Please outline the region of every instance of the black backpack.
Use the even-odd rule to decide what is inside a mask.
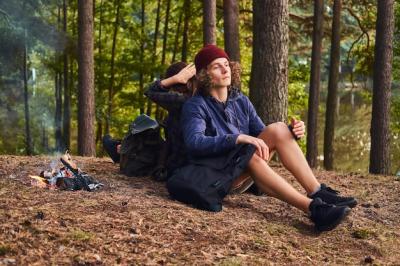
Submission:
[[[129,131],[122,141],[120,153],[120,172],[128,176],[149,176],[160,167],[159,162],[160,152],[165,145],[165,143],[160,134],[160,128],[157,122],[146,115],[142,114],[135,119],[129,126]]]

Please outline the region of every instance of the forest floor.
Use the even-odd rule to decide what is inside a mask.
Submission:
[[[74,158],[81,168],[106,185],[104,189],[94,192],[79,191],[75,192],[52,190],[31,186],[29,175],[38,175],[40,171],[50,168],[51,157],[38,156],[32,157],[0,156],[0,265],[68,265],[161,264],[202,265],[206,264],[229,265],[258,265],[281,264],[310,265],[333,264],[398,264],[400,260],[400,181],[393,176],[377,176],[354,173],[342,173],[315,171],[319,180],[346,194],[355,195],[359,201],[346,220],[333,231],[321,233],[316,232],[308,218],[300,211],[271,197],[248,194],[229,196],[225,199],[223,212],[213,213],[197,210],[170,199],[163,183],[158,183],[148,178],[128,178],[118,173],[118,167],[107,158]],[[297,183],[281,165],[274,163],[273,168],[292,183]]]

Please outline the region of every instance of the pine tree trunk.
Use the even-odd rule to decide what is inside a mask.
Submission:
[[[168,37],[168,33],[169,27],[168,28],[170,13],[170,6],[171,0],[167,0],[167,4],[165,20],[164,26],[163,43],[162,57],[161,64],[164,65],[165,65],[166,57],[166,53]]]
[[[62,104],[61,87],[60,87],[62,78],[61,74],[57,71],[55,74],[55,118],[55,146],[55,150],[57,151],[61,151],[62,149],[62,130],[61,126],[62,108]],[[55,61],[59,62],[58,57]]]
[[[98,58],[102,59],[102,37],[103,15],[103,0],[100,1],[99,11],[98,34]],[[99,111],[98,110],[98,115],[96,121],[97,121],[96,126],[97,127],[96,132],[96,138],[95,140],[96,144],[102,140],[103,132],[103,120],[105,116],[101,107]],[[104,97],[103,96],[103,88],[102,83],[100,80],[104,78],[96,73],[97,75],[96,81],[98,82],[97,87],[96,95],[97,99]]]
[[[184,10],[182,9],[180,13],[175,36],[174,45],[173,53],[171,63],[177,62],[176,61],[176,57],[178,50],[178,46],[179,38],[181,31],[181,27],[183,16]]]
[[[23,63],[22,74],[23,78],[24,96],[24,103],[25,125],[25,139],[26,151],[26,155],[30,156],[33,152],[31,135],[30,124],[29,100],[28,81],[27,57],[27,53],[26,30],[25,30],[23,58]]]
[[[120,0],[116,0],[115,2],[116,8],[116,14],[115,18],[113,35],[112,44],[111,56],[110,69],[110,77],[108,95],[108,110],[106,120],[106,124],[105,133],[109,135],[110,129],[110,125],[112,118],[113,101],[114,93],[115,65],[115,59],[116,47],[117,37],[119,25],[120,3]]]
[[[61,64],[61,58],[59,54],[60,53],[56,53],[55,59],[55,63],[57,67],[55,74],[55,115],[54,119],[55,119],[54,123],[55,127],[55,150],[57,151],[61,151],[62,149],[62,77],[60,72],[58,68]],[[61,28],[61,9],[62,8],[58,7],[58,15],[57,19],[59,28]]]
[[[229,56],[232,61],[240,62],[240,56],[239,33],[239,6],[237,0],[223,0],[224,22],[224,38],[225,50]]]
[[[250,97],[260,117],[267,125],[274,122],[281,121],[286,121],[287,116],[288,94],[287,88],[288,86],[288,30],[288,1],[259,0],[253,2],[253,48],[252,67],[250,85]]]
[[[84,156],[95,156],[96,152],[95,147],[95,134],[94,130],[95,118],[94,76],[93,40],[93,5],[92,0],[78,0],[78,154]]]
[[[203,43],[204,45],[209,44],[216,44],[216,0],[203,0]]]
[[[145,38],[144,33],[145,35],[145,5],[144,0],[142,0],[141,3],[141,34],[140,55],[140,62],[143,62],[144,58],[144,54]],[[144,89],[144,70],[142,65],[139,76],[139,97],[140,109],[140,113],[143,114],[145,109],[145,102],[143,97]]]
[[[159,30],[160,18],[161,0],[158,0],[157,3],[156,20],[154,37],[153,42],[153,51],[152,62],[152,66],[155,66],[156,62],[157,52],[157,46]],[[146,114],[150,116],[152,111],[152,103],[150,99],[148,99],[147,102],[147,107]],[[154,77],[154,76],[152,73],[151,80],[152,81]]]
[[[64,49],[63,60],[63,68],[64,90],[64,101],[63,124],[63,141],[66,149],[70,149],[70,96],[71,98],[70,92],[68,70],[68,53],[67,48]],[[63,0],[63,30],[66,35],[67,33],[67,5],[66,0]]]
[[[170,0],[167,0],[167,4],[165,20],[164,27],[163,39],[162,56],[161,65],[165,65],[167,49],[168,33],[169,28],[168,28],[170,13]],[[162,111],[159,105],[156,105],[156,107],[155,116],[157,120],[160,120],[162,113]]]
[[[390,174],[390,141],[389,137],[390,129],[390,102],[391,92],[392,70],[393,48],[394,14],[394,0],[378,1],[378,6],[376,26],[375,55],[373,82],[373,97],[372,116],[370,133],[371,135],[371,142],[370,161],[369,172],[376,174]]]
[[[46,132],[47,127],[45,125],[46,123],[42,120],[41,124],[42,132],[42,143],[43,151],[46,153],[50,152],[49,151],[48,141],[47,130]]]
[[[340,36],[341,30],[340,30],[341,0],[334,0],[333,9],[332,34],[331,45],[330,62],[327,100],[326,107],[324,139],[324,166],[326,170],[333,170],[333,157],[334,149],[333,151],[334,137],[335,117],[337,101],[337,94],[339,77],[340,59]]]
[[[307,123],[308,121],[307,129],[308,127],[307,136],[307,149],[306,158],[310,167],[317,167],[318,145],[318,134],[317,136],[318,123],[317,119],[318,117],[320,86],[320,72],[322,49],[323,29],[324,7],[324,0],[315,0],[314,3],[313,35],[312,51],[310,84],[308,104],[308,116]]]
[[[189,22],[191,14],[190,10],[191,6],[191,1],[189,0],[184,0],[184,23],[182,41],[182,45],[181,60],[182,62],[186,62],[187,60],[187,56],[188,38]]]

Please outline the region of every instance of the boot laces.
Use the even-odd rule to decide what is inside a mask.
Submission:
[[[339,194],[339,191],[335,190],[330,187],[326,187],[326,191],[336,194]]]

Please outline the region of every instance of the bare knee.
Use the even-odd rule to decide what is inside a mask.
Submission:
[[[259,165],[263,163],[265,163],[265,162],[260,156],[255,153],[254,153],[252,157],[249,162],[249,167],[250,169]]]
[[[267,139],[276,143],[278,143],[289,139],[292,137],[288,128],[286,124],[282,122],[276,122],[267,126],[264,130],[259,136],[263,136]]]

